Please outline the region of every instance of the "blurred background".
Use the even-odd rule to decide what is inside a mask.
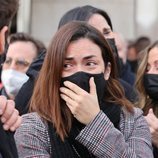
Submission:
[[[133,40],[141,36],[145,36],[149,37],[152,41],[157,39],[158,35],[158,1],[156,0],[83,0],[26,0],[20,0],[20,6],[19,11],[14,19],[13,23],[12,21],[11,33],[18,32],[23,32],[28,33],[36,38],[40,40],[47,46],[54,33],[56,32],[59,20],[65,12],[77,6],[90,5],[103,9],[110,15],[113,25],[114,31],[121,33],[127,41]]]

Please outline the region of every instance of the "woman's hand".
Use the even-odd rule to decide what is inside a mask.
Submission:
[[[150,109],[147,116],[145,116],[146,121],[147,120],[150,130],[152,137],[152,142],[157,148],[158,146],[158,119],[154,114],[152,109]]]
[[[78,86],[75,84],[71,82],[67,81],[64,82],[65,87],[61,87],[60,89],[61,93],[61,97],[66,103],[72,113],[77,120],[84,124],[87,124],[95,118],[98,113],[99,113],[100,109],[97,96],[96,87],[94,82],[94,78],[92,77],[89,82],[90,86],[90,93],[89,93],[82,89]]]

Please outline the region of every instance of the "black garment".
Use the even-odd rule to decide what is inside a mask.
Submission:
[[[28,112],[30,98],[31,98],[33,91],[35,82],[42,65],[44,60],[45,54],[45,50],[42,52],[41,52],[37,59],[32,63],[26,74],[29,76],[29,80],[24,84],[15,98],[15,103],[16,107],[20,114],[20,115],[25,114]]]
[[[5,131],[4,132],[2,124],[0,121],[0,153],[2,157],[3,158],[18,158],[18,156],[16,146],[14,139],[14,134],[13,132]]]
[[[57,135],[53,126],[49,121],[48,123],[49,133],[51,145],[52,154],[51,152],[51,158],[65,158],[63,157],[68,158],[93,158],[94,156],[88,152],[88,150],[82,145],[76,141],[75,142],[74,138],[70,138],[70,136],[64,140],[64,142],[62,141],[58,135]],[[76,132],[76,131],[77,130],[73,131]],[[79,133],[78,130],[77,133]],[[71,132],[72,134],[72,131]]]

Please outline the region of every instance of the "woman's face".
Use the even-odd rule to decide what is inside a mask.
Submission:
[[[105,19],[102,15],[98,14],[93,14],[88,21],[88,25],[89,24],[94,27],[98,30],[103,34],[105,38],[114,38],[114,35],[110,27]]]
[[[66,56],[65,58],[64,65],[62,73],[62,77],[66,77],[71,75],[77,72],[81,71],[93,74],[104,73],[105,75],[105,77],[106,81],[109,77],[110,73],[110,66],[107,66],[105,70],[105,67],[104,62],[102,57],[102,53],[100,48],[98,46],[88,39],[84,38],[82,38],[80,39],[72,42],[69,46],[67,50]]]
[[[148,56],[148,61],[146,71],[146,73],[151,74],[158,74],[158,47],[155,47],[151,49]]]

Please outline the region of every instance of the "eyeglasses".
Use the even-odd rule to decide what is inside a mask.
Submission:
[[[25,68],[29,66],[31,64],[29,62],[23,59],[13,59],[9,57],[7,58],[6,59],[3,64],[4,67],[6,68],[10,66],[11,66],[12,62],[14,61],[16,66],[19,68]]]

